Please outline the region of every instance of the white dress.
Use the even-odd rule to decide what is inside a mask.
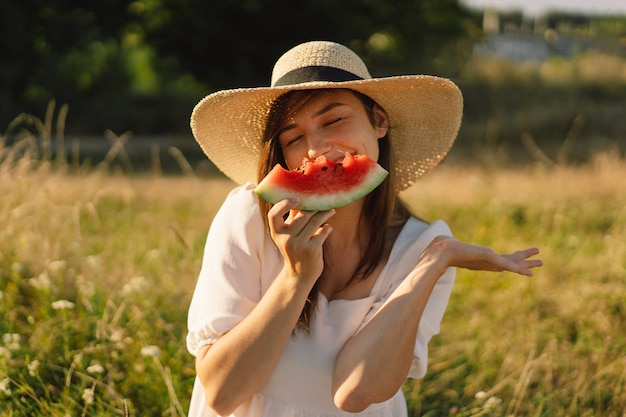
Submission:
[[[393,247],[388,261],[376,281],[369,296],[362,299],[328,301],[320,292],[319,307],[312,318],[310,334],[297,332],[291,337],[273,374],[263,389],[235,410],[231,416],[242,417],[336,417],[341,416],[402,417],[407,415],[406,402],[400,389],[392,399],[371,406],[359,413],[345,413],[334,405],[331,394],[331,374],[335,358],[345,342],[365,325],[415,265],[426,246],[438,235],[450,235],[450,230],[444,222],[438,220],[430,225],[411,217],[404,226]],[[234,188],[215,217],[209,231],[202,267],[189,309],[187,347],[190,353],[195,356],[201,347],[214,342],[249,314],[266,291],[282,267],[283,260],[277,248],[266,231],[251,184]],[[429,339],[437,333],[452,289],[455,273],[454,268],[449,268],[439,280],[431,294],[420,322],[414,353],[414,358],[408,377],[422,378],[426,371]],[[207,406],[200,383],[197,378],[194,385],[188,417],[216,417],[216,413]]]

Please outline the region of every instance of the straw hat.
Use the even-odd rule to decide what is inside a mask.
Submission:
[[[412,75],[377,78],[372,78],[362,60],[351,49],[333,42],[313,41],[298,45],[279,58],[274,67],[270,87],[246,88],[219,91],[207,96],[196,105],[191,116],[191,128],[195,138],[207,156],[224,174],[237,183],[256,182],[257,163],[266,122],[271,105],[276,98],[289,90],[327,88],[349,88],[360,92],[372,98],[386,111],[389,121],[388,135],[394,157],[398,191],[408,188],[425,173],[435,167],[445,156],[456,138],[462,117],[462,95],[457,86],[448,79],[423,75]]]

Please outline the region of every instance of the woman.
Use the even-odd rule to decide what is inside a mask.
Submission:
[[[426,371],[428,341],[437,333],[451,291],[456,267],[531,275],[530,269],[542,263],[529,258],[539,253],[535,248],[501,256],[488,248],[463,243],[453,239],[447,226],[442,220],[429,224],[411,215],[396,195],[434,167],[445,156],[456,136],[462,115],[462,99],[458,88],[448,80],[425,76],[405,76],[372,79],[360,58],[345,46],[330,42],[306,42],[290,50],[278,60],[274,68],[271,87],[221,91],[205,97],[194,109],[191,125],[195,138],[218,168],[240,185],[228,195],[209,230],[203,264],[189,311],[188,349],[196,358],[197,375],[189,416],[406,416],[408,411],[400,388],[407,377],[421,378]],[[338,162],[346,152],[367,155],[391,172],[388,178],[369,195],[342,208],[316,212],[297,211],[298,200],[288,198],[272,206],[259,199],[252,190],[277,162],[292,170],[305,159],[323,155]]]

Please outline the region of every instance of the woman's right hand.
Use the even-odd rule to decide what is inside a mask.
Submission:
[[[298,199],[285,199],[275,204],[270,210],[268,215],[271,237],[281,252],[285,260],[285,266],[291,274],[300,279],[311,280],[312,285],[321,274],[323,269],[323,255],[322,246],[332,231],[332,227],[326,222],[335,214],[335,210],[321,211],[303,211],[294,209],[299,205]]]
[[[300,202],[293,200],[283,200],[270,209],[268,217],[271,236],[285,259],[285,266],[250,312],[230,330],[224,334],[209,348],[204,348],[198,355],[196,363],[197,375],[203,385],[206,403],[220,415],[230,415],[238,407],[262,390],[273,373],[293,332],[309,293],[323,268],[322,244],[331,232],[331,228],[326,222],[335,211],[307,212],[294,210]]]

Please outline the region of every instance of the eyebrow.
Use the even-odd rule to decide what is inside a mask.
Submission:
[[[313,114],[313,117],[318,117],[327,112],[337,107],[343,106],[347,105],[346,104],[339,102],[333,102],[324,107]]]
[[[312,117],[316,118],[328,112],[337,107],[344,106],[347,104],[339,102],[334,102],[327,105],[314,113],[313,113]],[[295,128],[295,124],[292,123],[283,127],[283,128],[279,129],[276,135],[277,139],[282,134],[286,132]]]

